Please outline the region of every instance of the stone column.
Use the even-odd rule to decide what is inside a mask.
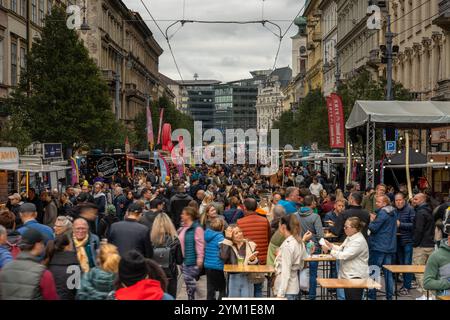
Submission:
[[[446,31],[445,33],[445,37],[446,49],[444,50],[445,64],[445,68],[446,72],[444,76],[445,76],[445,79],[450,79],[450,31]]]
[[[424,92],[427,92],[431,90],[430,85],[430,76],[432,67],[431,66],[431,49],[432,41],[429,37],[424,37],[422,41],[423,49],[424,47],[423,62],[423,88]]]
[[[413,82],[415,85],[415,91],[417,92],[421,92],[422,90],[422,78],[423,74],[421,72],[421,67],[423,64],[423,62],[421,58],[422,54],[422,45],[419,43],[415,43],[413,44],[414,56],[414,65],[415,74],[413,78]]]

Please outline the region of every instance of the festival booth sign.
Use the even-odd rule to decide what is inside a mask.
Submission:
[[[337,94],[333,93],[327,98],[327,103],[329,126],[329,130],[330,148],[342,149],[345,148],[345,130],[344,117],[343,106],[341,98]]]
[[[18,150],[17,148],[9,147],[0,147],[0,201],[5,202],[7,201],[7,197],[10,191],[15,190],[20,192],[21,187],[25,186],[27,194],[30,186],[30,173],[36,174],[61,172],[72,168],[68,166],[37,163],[30,162],[28,163],[21,163]]]
[[[103,154],[99,155],[88,155],[86,161],[87,159],[87,173],[86,178],[90,183],[97,177],[101,174],[105,179],[109,179],[113,176],[120,174],[126,174],[127,169],[126,168],[127,160],[125,154]]]

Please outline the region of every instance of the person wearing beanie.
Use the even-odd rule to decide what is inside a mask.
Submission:
[[[163,288],[168,284],[163,270],[154,262],[145,258],[142,254],[135,250],[131,250],[122,257],[119,263],[119,268],[118,277],[116,283],[116,290],[110,293],[108,297],[109,300],[173,300],[173,297],[164,292]]]
[[[15,259],[4,266],[0,273],[0,300],[59,300],[54,279],[52,273],[46,269],[44,265],[40,263],[39,257],[43,254],[45,247],[45,238],[42,233],[37,230],[29,227],[22,235],[21,253]]]

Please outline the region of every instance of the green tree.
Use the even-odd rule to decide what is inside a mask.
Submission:
[[[291,144],[295,147],[311,144],[313,142],[318,142],[320,149],[329,149],[328,116],[325,99],[318,89],[308,93],[301,103],[297,112],[293,113],[289,111],[282,114],[279,120],[274,123],[274,128],[280,129],[280,139],[281,145]],[[340,87],[338,93],[341,97],[343,102],[345,119],[349,116],[354,105],[357,100],[384,100],[386,84],[386,79],[374,80],[370,72],[365,69],[353,77],[343,82]],[[408,90],[403,87],[399,82],[393,82],[395,100],[411,100],[412,96]],[[383,148],[382,139],[377,139],[377,154],[381,154]],[[378,131],[377,136],[381,136],[381,131]],[[360,145],[362,145],[362,140],[360,139]]]
[[[315,89],[307,94],[300,104],[299,109],[294,114],[290,111],[283,113],[278,121],[275,121],[273,127],[280,130],[280,141],[281,145],[291,144],[295,147],[306,145],[310,145],[316,141],[321,149],[327,148],[329,139],[328,136],[328,118],[325,98],[324,97],[319,89]]]
[[[344,82],[340,87],[338,93],[341,97],[343,102],[344,108],[345,119],[348,119],[354,105],[357,100],[384,100],[386,92],[386,79],[382,78],[378,80],[374,80],[370,72],[366,70],[363,70],[354,77]],[[393,83],[394,95],[394,100],[405,101],[412,100],[412,95],[408,90],[404,88],[402,84],[394,81]],[[354,149],[356,153],[361,156],[365,156],[365,128],[361,128],[359,134],[357,135],[358,139]],[[385,148],[383,140],[379,138],[377,139],[375,148],[376,152],[376,157],[380,158]],[[377,138],[382,136],[382,129],[377,129],[376,134]]]
[[[193,137],[193,121],[191,117],[184,114],[177,110],[175,105],[165,96],[151,103],[151,108],[152,120],[155,144],[156,145],[159,125],[160,108],[164,108],[163,123],[171,123],[172,131],[176,129],[188,129]],[[130,143],[138,150],[148,150],[147,140],[146,123],[147,122],[146,115],[146,110],[144,110],[138,114],[134,122],[134,131],[130,138]]]
[[[54,7],[51,13],[46,17],[44,26],[40,38],[35,38],[35,42],[27,57],[27,69],[22,71],[19,85],[4,102],[10,115],[10,123],[5,126],[3,138],[14,144],[22,144],[26,141],[57,142],[62,142],[65,148],[75,144],[87,144],[91,147],[105,148],[123,144],[124,130],[123,126],[116,121],[112,112],[108,86],[101,76],[99,69],[89,56],[88,51],[78,36],[76,31],[68,29],[66,25],[66,13],[62,8]]]

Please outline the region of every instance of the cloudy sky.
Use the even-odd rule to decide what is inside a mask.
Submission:
[[[241,25],[229,24],[195,24],[186,24],[171,38],[171,44],[182,75],[184,80],[193,79],[193,74],[198,73],[200,79],[214,79],[222,81],[231,81],[250,77],[249,70],[272,69],[279,41],[277,37],[260,24]],[[143,0],[156,20],[173,20],[171,21],[158,21],[159,25],[164,32],[169,25],[179,19],[183,19],[183,8],[185,3],[184,18],[188,20],[262,20],[262,0]],[[174,79],[180,79],[166,42],[142,4],[140,0],[122,0],[129,8],[140,13],[144,20],[146,20],[156,39],[164,50],[163,54],[160,58],[160,72]],[[282,28],[283,34],[292,20],[304,4],[304,0],[264,0],[264,20],[286,20],[276,22]],[[277,67],[292,66],[291,57],[291,36],[295,35],[298,29],[294,24],[283,40],[277,64]],[[169,37],[179,28],[179,23],[169,31]],[[276,26],[267,26],[278,33]]]

